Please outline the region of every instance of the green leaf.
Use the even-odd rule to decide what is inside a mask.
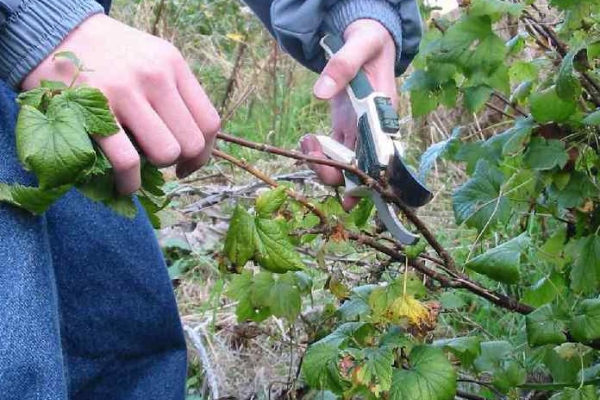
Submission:
[[[279,276],[271,288],[269,296],[269,306],[274,316],[287,318],[291,323],[299,316],[301,309],[301,300],[300,291],[298,287],[294,273],[290,272]]]
[[[373,213],[374,209],[374,204],[368,197],[364,197],[359,203],[350,213],[355,226],[360,229],[364,228],[366,224],[370,221],[370,218]]]
[[[17,102],[22,106],[27,105],[36,108],[38,108],[42,102],[44,95],[48,94],[48,89],[42,87],[39,87],[23,92],[19,94],[17,98]]]
[[[303,376],[310,387],[318,389],[328,389],[335,393],[339,394],[344,390],[344,386],[341,380],[338,364],[338,360],[340,357],[340,347],[350,340],[354,333],[365,325],[362,323],[347,323],[338,327],[334,332],[310,346],[305,354],[302,366]]]
[[[36,187],[29,187],[16,184],[8,185],[10,184],[0,183],[0,201],[12,204],[25,209],[34,214],[42,214],[56,201],[70,190],[71,186],[67,185],[56,188],[43,190]]]
[[[266,271],[262,271],[254,275],[252,279],[252,284],[250,290],[250,299],[252,304],[260,306],[270,306],[270,297],[271,291],[275,283],[275,280],[272,273]]]
[[[493,92],[493,88],[483,85],[478,86],[470,87],[463,89],[464,93],[465,106],[467,107],[468,111],[472,113],[476,113],[480,111],[485,105],[489,98]]]
[[[521,152],[525,145],[529,140],[533,126],[533,121],[530,119],[519,119],[514,126],[497,136],[505,135],[506,139],[502,147],[502,156],[508,156],[513,155]]]
[[[491,374],[493,378],[492,384],[501,391],[506,392],[512,388],[524,383],[526,379],[526,372],[510,355],[513,347],[508,341],[492,341],[481,343],[481,355],[475,360],[474,365],[478,372],[486,372]]]
[[[494,0],[472,0],[468,13],[473,16],[490,16],[493,21],[497,21],[507,14],[517,17],[519,16],[524,8],[524,5],[519,3],[513,3],[508,1]]]
[[[564,144],[559,140],[549,140],[539,137],[534,137],[530,142],[527,151],[524,156],[524,164],[532,169],[539,170],[548,170],[553,169],[556,165],[560,168],[564,167],[568,160],[568,156]]]
[[[410,97],[411,105],[411,109],[413,117],[418,117],[426,115],[437,108],[439,104],[439,99],[437,95],[431,92],[427,91],[412,91]]]
[[[253,256],[255,252],[255,236],[257,235],[255,227],[254,218],[242,206],[238,205],[235,209],[231,219],[230,225],[225,238],[224,252],[230,262],[237,267],[243,267]]]
[[[571,324],[571,332],[574,338],[578,341],[585,343],[598,339],[600,339],[600,299],[588,299],[581,302],[577,308],[576,315],[572,317]]]
[[[462,132],[461,128],[455,128],[453,131],[449,139],[431,145],[421,156],[419,168],[419,176],[421,180],[425,181],[428,173],[433,167],[438,158],[443,157],[448,153],[455,152],[460,144],[459,138]]]
[[[533,312],[526,317],[526,327],[528,342],[530,346],[538,346],[548,344],[560,344],[566,341],[566,337],[564,333],[566,329],[565,324],[557,318],[552,307],[548,303]]]
[[[162,188],[165,183],[165,180],[160,170],[155,166],[146,160],[143,160],[141,168],[141,186],[143,191],[151,194],[155,196],[160,197],[164,196],[165,194]]]
[[[582,90],[580,81],[574,74],[574,56],[582,49],[576,48],[568,53],[563,59],[557,76],[556,87],[556,92],[561,99],[569,101],[576,100],[581,94]]]
[[[370,384],[377,384],[380,386],[380,390],[385,391],[391,389],[394,358],[392,350],[385,347],[377,347],[375,348],[366,348],[363,350],[365,357],[364,362],[358,370],[356,377],[357,377],[358,382],[366,386],[370,386]]]
[[[459,224],[466,223],[467,226],[476,228],[481,231],[489,223],[488,227],[493,227],[497,224],[507,222],[510,216],[510,205],[508,200],[504,195],[500,195],[501,186],[504,182],[504,177],[501,171],[485,160],[480,160],[477,164],[473,177],[463,185],[457,189],[453,196],[453,205],[456,221]]]
[[[272,272],[283,273],[293,270],[300,270],[304,269],[304,264],[285,233],[277,222],[272,220],[257,218],[255,221],[255,230],[254,243],[256,251],[255,256],[256,261],[264,268]]]
[[[583,121],[584,124],[589,125],[596,125],[594,126],[600,125],[600,109],[599,109],[595,111],[586,116],[586,117]]]
[[[54,54],[53,59],[53,60],[58,59],[65,59],[69,61],[78,69],[83,69],[83,63],[74,53],[70,51],[62,51]]]
[[[549,197],[557,203],[560,208],[571,208],[581,206],[587,197],[598,196],[598,188],[591,182],[590,178],[586,173],[578,171],[573,171],[570,175],[567,185],[563,189],[559,189],[555,182],[548,190]]]
[[[571,288],[575,291],[588,294],[597,293],[600,287],[600,236],[596,235],[591,235],[570,242],[567,248],[567,253],[573,258],[573,264],[571,270]]]
[[[554,87],[551,87],[543,91],[534,93],[530,97],[531,112],[533,116],[539,123],[558,122],[563,122],[568,120],[575,112],[577,108],[576,102],[571,100],[569,101],[564,100],[559,97]]]
[[[284,203],[287,197],[286,190],[285,186],[280,186],[276,188],[263,193],[257,198],[255,206],[256,211],[257,215],[261,218],[271,218],[273,213],[279,210]]]
[[[456,371],[441,350],[434,347],[421,345],[414,347],[411,352],[409,359],[410,367],[407,369],[398,369],[394,372],[392,380],[392,386],[389,395],[389,400],[453,400],[456,393],[457,387],[456,381],[457,377]]]
[[[597,388],[593,385],[589,385],[581,388],[566,388],[562,391],[552,396],[549,400],[598,400]]]
[[[18,118],[16,130],[16,139],[19,158],[26,168],[34,172],[37,176],[42,189],[52,188],[75,183],[84,172],[94,164],[96,156],[93,146],[74,110],[63,108],[48,111],[46,116],[33,107],[25,105],[21,108]]]
[[[565,278],[561,274],[555,273],[551,275],[543,277],[528,289],[523,297],[523,302],[534,307],[538,307],[556,300],[561,296],[566,288]]]
[[[440,347],[453,353],[461,362],[462,367],[467,368],[471,366],[476,358],[478,357],[481,351],[480,345],[481,343],[481,339],[474,337],[455,337],[457,338],[437,340],[434,342],[434,346]]]
[[[109,136],[118,132],[119,128],[108,104],[108,100],[100,90],[84,86],[80,86],[75,89],[64,90],[61,94],[54,97],[51,101],[50,108],[57,107],[66,107],[74,110],[80,114],[86,129],[89,134],[104,136]]]
[[[374,289],[378,288],[378,285],[365,285],[353,288],[351,291],[350,298],[344,302],[338,309],[337,312],[344,320],[352,320],[356,318],[366,316],[370,313],[369,298]]]
[[[134,202],[132,196],[118,196],[104,201],[104,204],[120,215],[130,219],[132,219],[136,216],[138,211],[137,207]]]
[[[510,284],[514,284],[518,282],[520,277],[520,271],[521,255],[530,243],[530,239],[525,233],[489,250],[466,263],[466,267],[489,277],[497,281]]]

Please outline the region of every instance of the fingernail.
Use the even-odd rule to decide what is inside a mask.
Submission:
[[[328,99],[332,97],[336,94],[336,83],[330,76],[326,75],[322,75],[317,81],[314,87],[314,93],[316,97],[323,99]]]
[[[308,134],[301,137],[300,142],[300,147],[303,153],[307,154],[308,153],[315,150],[313,141],[310,134]]]

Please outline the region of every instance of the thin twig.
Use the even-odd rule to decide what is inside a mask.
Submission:
[[[216,157],[223,159],[243,169],[275,188],[280,186],[277,182],[271,178],[267,176],[262,172],[255,168],[244,160],[240,160],[228,154],[217,149],[213,149],[212,154]],[[287,195],[303,205],[315,215],[319,218],[321,225],[327,225],[327,218],[324,213],[313,204],[303,195],[290,188],[284,188]]]

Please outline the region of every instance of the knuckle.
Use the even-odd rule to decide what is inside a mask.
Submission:
[[[214,107],[211,107],[207,114],[205,123],[206,127],[204,132],[206,136],[214,137],[221,128],[222,121],[218,113]]]
[[[160,68],[155,67],[157,66],[152,66],[148,65],[141,68],[138,73],[143,84],[148,85],[156,86],[161,84],[166,81],[167,77],[166,73]]]
[[[186,146],[182,147],[181,152],[181,158],[186,159],[193,159],[199,157],[202,153],[205,147],[205,143],[201,135],[194,133],[194,140],[191,140]]]
[[[352,61],[346,58],[336,57],[338,58],[333,57],[330,62],[330,67],[332,72],[334,71],[336,75],[341,76],[346,79],[349,79],[355,76],[358,68]]]
[[[162,147],[156,153],[152,155],[148,155],[148,157],[152,163],[160,167],[164,167],[169,166],[173,164],[177,161],[180,156],[182,151],[180,146],[176,141],[170,144]]]
[[[112,162],[114,170],[118,173],[122,173],[132,171],[140,167],[140,157],[138,153],[134,151],[130,151],[132,152],[127,152],[122,154],[118,157]]]

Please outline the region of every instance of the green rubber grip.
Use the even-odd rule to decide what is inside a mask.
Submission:
[[[368,97],[374,91],[366,75],[362,69],[360,69],[355,77],[351,81],[349,85],[354,94],[355,98],[362,99]],[[327,34],[323,40],[324,44],[330,49],[333,54],[337,53],[343,46],[344,42],[341,36],[336,34]]]

